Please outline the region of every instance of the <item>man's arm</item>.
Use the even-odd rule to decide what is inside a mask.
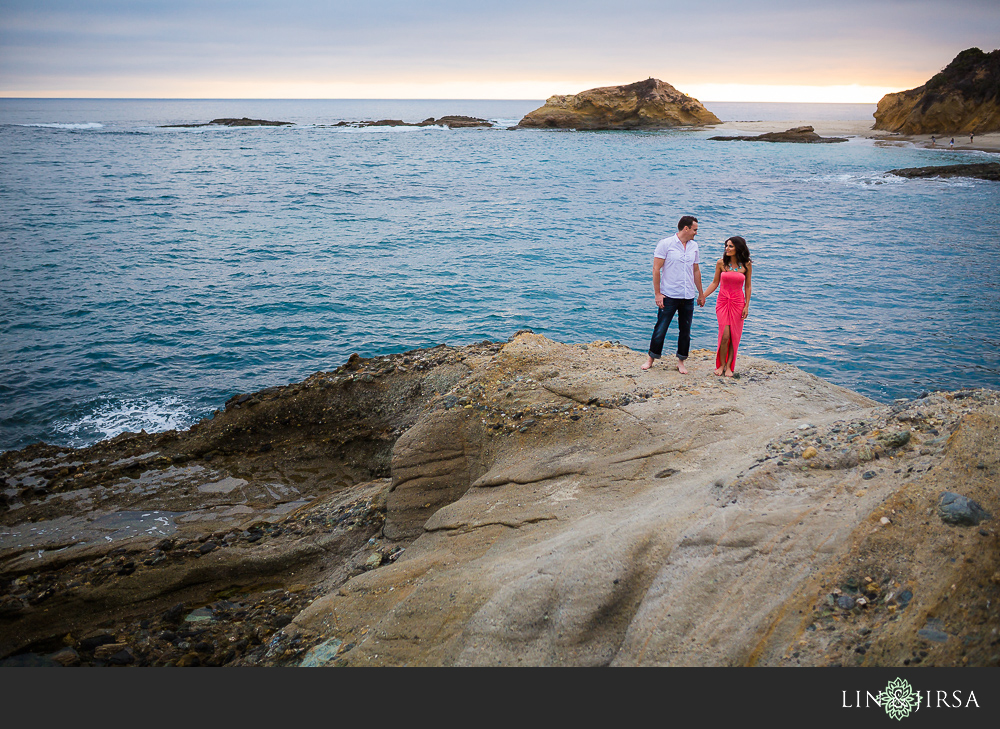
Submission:
[[[695,263],[693,266],[693,276],[696,287],[699,293],[698,300],[698,306],[703,307],[705,303],[706,297],[703,291],[700,269],[699,264]]]
[[[653,285],[655,302],[658,308],[663,309],[664,306],[663,295],[660,290],[660,286],[661,270],[665,260],[654,256],[653,271]]]

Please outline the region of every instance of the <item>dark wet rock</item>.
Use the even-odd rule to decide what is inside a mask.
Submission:
[[[94,655],[95,659],[104,661],[113,665],[126,665],[134,660],[127,644],[117,642],[99,646],[94,651]]]
[[[847,142],[848,138],[824,137],[816,134],[812,126],[802,126],[789,129],[783,132],[773,132],[756,135],[732,136],[719,136],[709,137],[710,141],[747,141],[781,143],[830,143]]]
[[[876,477],[876,475],[877,475],[875,471],[866,471],[868,472],[863,473],[862,478],[865,480],[870,480]]]
[[[184,603],[178,603],[173,606],[162,614],[161,618],[164,623],[179,623],[184,615],[186,610]]]
[[[889,170],[887,174],[908,178],[951,178],[955,177],[980,179],[994,181],[1000,181],[1000,162],[990,162],[986,163],[976,163],[932,166],[915,168],[905,168]]]
[[[11,618],[15,617],[23,612],[27,606],[19,597],[12,595],[4,595],[0,600],[0,619]]]
[[[853,597],[846,595],[841,595],[836,599],[836,603],[838,607],[847,610],[853,609],[856,605],[856,601]]]
[[[161,128],[186,128],[201,127],[213,125],[217,126],[238,127],[279,126],[289,126],[294,124],[292,122],[252,119],[244,117],[242,118],[221,118],[215,119],[209,122],[166,125],[161,125]]]
[[[459,128],[493,128],[493,123],[486,119],[457,115],[446,115],[437,119],[429,118],[417,123],[409,123],[399,119],[386,119],[374,121],[340,121],[336,126],[359,128],[372,127],[415,127],[444,126],[450,129]]]
[[[208,541],[201,545],[198,550],[200,554],[207,554],[213,551],[219,547],[214,541]]]
[[[942,643],[947,642],[950,636],[946,633],[940,630],[933,628],[925,628],[917,631],[918,636],[930,641]]]
[[[487,120],[478,118],[458,115],[447,115],[436,120],[426,120],[420,124],[424,125],[431,124],[439,126],[446,126],[450,128],[493,127],[491,122]]]
[[[48,656],[48,658],[65,667],[72,667],[80,665],[81,661],[80,657],[76,650],[70,647],[66,647]]]
[[[93,652],[101,646],[115,643],[115,637],[105,631],[99,631],[89,635],[81,640],[79,644],[79,650]]]
[[[938,503],[938,515],[945,523],[963,526],[973,526],[991,518],[990,514],[984,510],[980,504],[962,495],[951,492],[944,492],[941,496]]]

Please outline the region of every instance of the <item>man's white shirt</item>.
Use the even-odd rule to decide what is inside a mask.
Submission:
[[[663,259],[664,263],[661,269],[660,286],[660,293],[665,296],[677,299],[693,299],[697,297],[698,292],[694,282],[693,266],[700,263],[698,245],[693,239],[687,243],[686,248],[676,234],[660,241],[657,245],[653,257]]]

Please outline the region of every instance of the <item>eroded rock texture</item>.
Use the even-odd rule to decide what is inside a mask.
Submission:
[[[574,95],[556,95],[549,98],[543,107],[529,113],[519,122],[518,127],[535,128],[560,128],[584,130],[631,129],[649,129],[718,124],[722,121],[695,99],[680,92],[669,84],[659,80],[650,79],[626,85],[591,89]]]
[[[613,343],[563,344],[523,331],[504,343],[443,347],[349,363],[296,385],[233,398],[216,417],[184,433],[126,436],[79,451],[38,446],[0,457],[5,484],[0,541],[0,656],[72,665],[679,665],[995,665],[1000,573],[995,515],[1000,513],[1000,392],[967,389],[884,406],[784,364],[742,356],[738,379],[712,377],[713,353],[693,352],[686,377],[667,367],[639,370],[645,356]],[[968,524],[943,521],[938,512],[945,492],[977,503],[979,517]]]
[[[948,66],[922,86],[905,91],[885,95],[878,104],[873,129],[912,134],[955,134],[986,133],[1000,130],[1000,50],[985,53],[976,47],[961,52]]]

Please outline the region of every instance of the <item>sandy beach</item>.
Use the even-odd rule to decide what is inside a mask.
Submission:
[[[935,144],[931,144],[931,135],[907,135],[871,129],[873,121],[844,120],[840,121],[834,120],[814,121],[790,120],[788,121],[735,121],[713,126],[715,131],[751,134],[759,134],[784,131],[791,128],[808,125],[813,127],[816,133],[828,137],[832,136],[863,137],[878,140],[888,143],[909,143],[919,147],[949,150],[950,136],[936,136]],[[975,134],[974,143],[970,143],[968,135],[956,135],[953,149],[957,151],[977,151],[1000,153],[1000,133]]]

